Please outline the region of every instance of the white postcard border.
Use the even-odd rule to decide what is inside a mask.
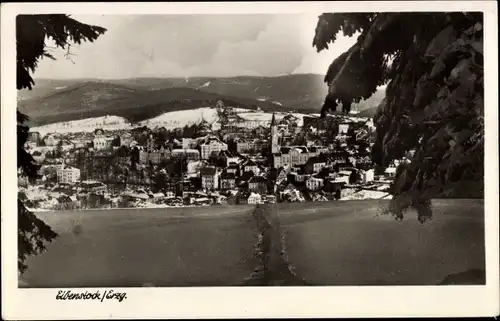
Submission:
[[[1,37],[2,107],[1,111],[2,191],[2,318],[7,319],[68,319],[145,318],[302,317],[449,316],[490,316],[499,314],[499,283],[498,146],[498,98],[496,94],[498,86],[498,52],[497,5],[495,1],[418,1],[412,2],[398,1],[315,2],[169,3],[20,3],[1,4]],[[424,11],[483,11],[485,15],[485,105],[485,142],[485,222],[487,286],[451,286],[445,287],[425,286],[399,287],[385,286],[363,287],[350,286],[342,287],[290,287],[138,288],[117,288],[114,290],[127,292],[127,299],[120,303],[114,301],[55,301],[58,289],[17,289],[17,192],[15,108],[16,104],[15,71],[15,15],[21,13],[123,14],[266,13],[303,13],[381,11]]]

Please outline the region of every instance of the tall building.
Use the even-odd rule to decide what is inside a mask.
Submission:
[[[57,172],[57,179],[59,183],[71,184],[75,184],[80,178],[80,170],[76,168],[72,167],[64,167],[64,161],[60,168]]]
[[[275,115],[273,112],[271,123],[271,150],[272,154],[274,154],[279,153],[280,149],[279,142],[279,138],[278,129],[275,117]]]
[[[208,159],[210,156],[212,152],[214,152],[218,153],[222,150],[228,150],[228,148],[227,144],[221,141],[217,137],[213,136],[209,137],[207,137],[204,142],[200,145],[201,153],[201,158],[204,159]]]

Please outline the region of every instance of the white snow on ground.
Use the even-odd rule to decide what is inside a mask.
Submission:
[[[340,199],[343,200],[352,200],[371,199],[391,199],[392,197],[391,195],[386,192],[362,190],[362,191],[347,195],[344,197]]]
[[[24,190],[25,196],[26,194],[27,199],[32,200],[40,200],[46,198],[48,194],[48,191],[37,186],[38,187],[31,187],[27,189]]]
[[[211,82],[209,82],[211,81],[207,82],[199,87],[198,88],[198,89],[203,88],[210,86]]]
[[[242,118],[246,120],[253,121],[251,120],[258,121],[268,121],[270,122],[272,118],[272,113],[264,112],[251,112],[246,111],[248,112],[241,112],[237,114]],[[303,117],[306,116],[305,114],[297,113],[290,114],[298,119],[297,124],[299,127],[303,126]],[[289,114],[290,113],[284,113],[278,112],[274,114],[278,122],[282,120],[285,116]]]
[[[33,213],[40,212],[48,212],[52,211],[48,209],[36,208],[31,208],[27,207],[25,208],[31,212],[35,212]]]
[[[233,111],[237,113],[245,113],[250,112],[253,110],[249,109],[242,108],[236,107],[232,108]]]
[[[239,113],[238,115],[242,118],[246,120],[253,121],[268,121],[270,122],[272,118],[272,113],[258,112],[248,112],[246,113]],[[276,120],[279,121],[284,117],[284,116],[285,115],[276,113]]]
[[[56,90],[59,90],[67,88],[67,86],[62,86],[58,87],[55,87]]]
[[[113,130],[132,129],[134,126],[123,117],[115,116],[104,116],[64,122],[60,122],[32,128],[30,130],[39,132],[42,136],[49,133],[92,132],[97,128],[101,128],[105,130]],[[218,123],[218,118],[216,109],[211,107],[201,107],[196,109],[168,112],[151,119],[140,122],[139,126],[147,126],[151,128],[162,127],[169,129],[180,128],[190,124],[200,123],[204,118],[216,131]],[[241,108],[232,108],[241,118],[250,121],[261,121],[270,122],[272,118],[272,112],[257,111]],[[319,117],[319,114],[285,113],[280,112],[275,113],[277,121],[281,121],[286,115],[292,115],[298,119],[297,124],[299,127],[303,127],[303,120],[304,116],[315,116]],[[360,118],[353,117],[349,117],[350,120],[355,120]],[[206,83],[204,86],[210,84]]]
[[[304,122],[303,121],[304,116],[308,116],[305,114],[297,113],[293,113],[292,115],[300,120],[298,121],[297,126],[302,127]]]
[[[271,103],[282,106],[284,105],[282,103],[277,101],[274,101]]]
[[[218,119],[217,113],[215,108],[205,107],[189,110],[184,110],[180,111],[168,112],[154,118],[146,120],[140,123],[141,126],[147,126],[151,128],[160,127],[164,127],[167,129],[171,129],[183,127],[189,125],[196,123],[200,123],[203,119],[211,124],[216,122]]]
[[[35,131],[39,132],[42,136],[48,133],[58,132],[59,133],[82,132],[91,132],[98,128],[101,128],[105,130],[130,129],[133,127],[125,118],[116,116],[104,116],[102,117],[86,118],[86,119],[70,121],[66,122],[61,122],[35,127],[30,128],[30,131],[36,132]]]

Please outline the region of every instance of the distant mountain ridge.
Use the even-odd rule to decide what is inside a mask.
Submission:
[[[66,80],[36,79],[32,91],[23,90],[18,93],[18,108],[29,116],[31,125],[42,125],[56,122],[111,115],[123,117],[132,122],[136,122],[155,117],[165,112],[213,106],[221,99],[226,105],[250,109],[260,108],[264,111],[293,111],[303,113],[318,113],[328,89],[323,80],[325,76],[314,74],[299,74],[286,76],[266,77],[243,76],[227,78],[207,77],[179,78],[140,78],[107,80],[84,79]],[[379,91],[367,100],[355,105],[353,109],[361,111],[378,105],[384,96],[384,91]]]

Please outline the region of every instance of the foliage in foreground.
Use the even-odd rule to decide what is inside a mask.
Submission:
[[[48,15],[18,15],[16,19],[17,80],[17,90],[31,89],[35,83],[30,73],[34,72],[38,65],[39,60],[44,57],[54,59],[45,43],[47,38],[53,40],[57,48],[68,49],[68,56],[71,43],[79,44],[86,41],[92,42],[105,32],[104,28],[81,23],[71,18],[67,15],[57,14]],[[46,224],[27,209],[23,201],[18,198],[18,269],[21,274],[28,268],[25,263],[28,256],[39,254],[46,249],[46,243],[54,240],[57,236],[50,226]],[[17,165],[19,175],[26,177],[30,180],[37,180],[39,167],[33,158],[24,148],[28,135],[29,129],[25,124],[29,117],[17,111]]]
[[[403,211],[409,208],[416,209],[421,223],[431,217],[430,197],[483,197],[484,181],[484,123],[483,16],[480,12],[429,13],[324,13],[319,18],[313,43],[318,51],[328,48],[329,43],[335,42],[337,34],[342,31],[345,36],[359,35],[355,44],[332,62],[325,77],[329,90],[321,111],[323,116],[341,105],[344,112],[349,112],[351,104],[370,97],[380,85],[387,84],[386,96],[380,105],[374,118],[376,129],[376,138],[372,153],[373,160],[377,165],[385,167],[392,161],[412,152],[411,163],[400,165],[392,188],[393,198],[389,210],[399,218],[403,218]]]

